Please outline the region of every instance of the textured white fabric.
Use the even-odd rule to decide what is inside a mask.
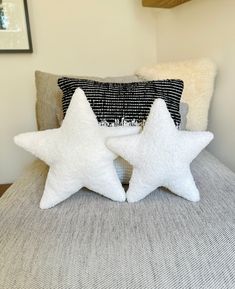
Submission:
[[[106,148],[105,143],[107,136],[113,136],[137,133],[140,129],[137,127],[127,127],[103,128],[99,127],[97,120],[84,93],[81,89],[77,89],[73,97],[65,118],[60,128],[36,132],[22,134],[15,137],[15,143],[29,151],[47,163],[50,167],[43,195],[40,204],[40,208],[44,209],[52,207],[66,199],[79,190],[84,186],[104,196],[116,201],[125,201],[125,192],[119,180],[113,164],[113,161],[117,156]]]
[[[114,165],[117,172],[119,178],[122,184],[128,185],[132,174],[132,166],[126,161],[123,158],[119,157],[114,161]],[[185,103],[181,103],[180,106],[181,121],[179,129],[181,130],[185,130],[187,122],[188,105]]]
[[[112,138],[107,140],[107,144],[110,149],[121,156],[133,165],[133,171],[129,186],[127,193],[127,198],[128,202],[135,202],[141,200],[157,188],[163,186],[167,188],[176,194],[186,199],[194,202],[199,201],[200,197],[199,193],[190,170],[190,163],[199,153],[213,138],[213,134],[209,132],[196,132],[180,131],[176,128],[164,101],[160,99],[156,99],[152,107],[150,113],[142,133],[132,136],[127,136]]]
[[[187,129],[192,130],[206,130],[208,121],[208,113],[210,102],[213,93],[215,74],[216,76],[216,67],[214,63],[208,59],[197,59],[193,60],[188,60],[179,62],[159,63],[152,67],[144,67],[138,70],[136,74],[141,77],[148,80],[175,79],[180,79],[184,81],[184,90],[182,96],[182,101],[187,103],[189,106],[189,110],[187,120]]]

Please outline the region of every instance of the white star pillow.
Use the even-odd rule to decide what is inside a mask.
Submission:
[[[106,137],[138,133],[141,128],[135,127],[99,127],[96,117],[84,93],[81,89],[77,89],[74,94],[64,120],[60,128],[22,134],[15,137],[14,139],[17,144],[47,163],[50,167],[46,182],[44,192],[40,204],[40,208],[44,209],[52,207],[66,199],[83,187],[87,188],[115,201],[126,201],[125,192],[120,182],[114,167],[113,161],[117,156],[113,153],[105,146]]]
[[[213,138],[213,134],[209,132],[196,132],[180,131],[176,128],[164,101],[160,99],[156,99],[151,110],[142,133],[137,135],[112,138],[107,141],[108,147],[133,165],[133,171],[129,186],[127,193],[127,198],[128,202],[135,202],[141,200],[157,188],[161,186],[165,187],[174,193],[186,199],[194,202],[199,201],[200,197],[199,193],[190,170],[190,164],[195,157],[199,154],[202,149],[206,147]]]

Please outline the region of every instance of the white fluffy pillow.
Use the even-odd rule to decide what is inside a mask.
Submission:
[[[110,128],[100,127],[96,119],[96,117],[84,93],[81,89],[77,89],[74,94],[63,122],[60,128],[36,132],[22,134],[15,137],[15,143],[32,153],[44,161],[50,166],[42,198],[40,204],[40,208],[45,209],[50,208],[63,201],[82,188],[85,187],[102,195],[116,201],[125,201],[125,192],[120,182],[114,167],[113,161],[117,156],[108,149],[105,145],[106,138],[109,136],[125,135],[138,132],[141,129],[137,127],[116,127]]]
[[[184,81],[184,89],[182,97],[182,101],[187,103],[189,106],[189,110],[187,120],[187,129],[192,130],[206,130],[208,122],[208,112],[211,98],[213,93],[214,81],[216,73],[216,67],[214,63],[208,59],[199,59],[195,60],[190,60],[179,62],[159,63],[152,67],[144,67],[138,70],[136,74],[141,77],[148,80],[176,79],[180,79]]]
[[[200,197],[199,192],[196,186],[192,175],[190,171],[190,163],[199,153],[213,138],[213,134],[209,132],[197,132],[181,131],[176,128],[164,101],[158,98],[154,103],[144,127],[142,133],[130,136],[124,136],[108,139],[107,146],[117,154],[121,156],[133,165],[133,171],[127,193],[127,198],[128,202],[135,202],[141,200],[157,188],[163,186],[167,188],[176,194],[186,199],[194,202],[199,201]]]

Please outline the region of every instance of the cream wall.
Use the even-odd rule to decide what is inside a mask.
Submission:
[[[50,72],[83,75],[109,76],[131,74],[140,66],[151,63],[156,61],[156,23],[155,10],[142,8],[140,0],[68,0],[40,0],[28,0],[30,18],[34,50],[34,54],[0,54],[0,96],[1,100],[0,111],[0,183],[12,182],[18,177],[24,166],[31,162],[32,157],[21,149],[15,146],[12,140],[13,136],[21,132],[36,130],[34,111],[35,98],[34,77],[34,70],[39,69]]]
[[[193,0],[170,10],[165,10],[160,12],[157,18],[157,30],[158,34],[157,41],[157,55],[158,61],[181,60],[181,59],[194,58],[205,56],[209,57],[217,63],[219,72],[216,82],[215,94],[212,101],[209,122],[209,129],[213,131],[215,135],[215,139],[209,148],[212,152],[228,166],[235,171],[235,73],[235,19],[234,15],[235,7],[235,0]]]

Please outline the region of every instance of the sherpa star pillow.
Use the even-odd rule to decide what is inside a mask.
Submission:
[[[108,140],[107,144],[109,148],[133,165],[133,171],[129,186],[127,193],[127,198],[128,202],[135,202],[141,200],[157,188],[161,186],[165,187],[174,193],[186,199],[194,202],[199,201],[200,197],[199,193],[190,170],[190,163],[199,153],[202,149],[206,147],[213,137],[213,134],[209,132],[196,132],[180,131],[176,128],[164,101],[160,99],[156,99],[152,107],[142,133],[137,135],[114,138]]]
[[[114,128],[105,127],[101,128],[98,123],[95,115],[83,91],[78,88],[75,92],[73,96],[65,118],[60,128],[22,134],[15,137],[15,143],[32,153],[47,163],[50,167],[43,194],[40,204],[40,208],[45,209],[52,207],[66,199],[83,187],[87,188],[115,201],[126,201],[125,192],[120,182],[114,167],[113,161],[117,156],[108,149],[105,145],[106,138],[109,136],[123,135],[136,133],[141,129],[137,127],[112,127]]]

